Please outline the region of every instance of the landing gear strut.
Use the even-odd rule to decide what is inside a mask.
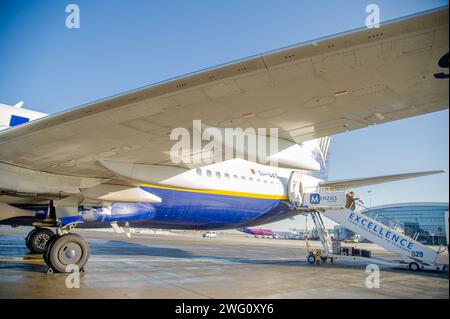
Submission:
[[[47,228],[34,228],[28,235],[25,240],[27,248],[33,253],[35,253],[39,254],[43,253],[47,243],[50,238],[54,235],[53,231]]]
[[[63,273],[72,271],[66,267],[72,265],[78,266],[79,270],[82,270],[89,258],[90,252],[88,244],[79,234],[68,233],[60,235],[54,235],[48,242],[45,248],[44,255],[44,259],[48,266],[55,272]]]

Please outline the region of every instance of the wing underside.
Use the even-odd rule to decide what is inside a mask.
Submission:
[[[191,129],[193,120],[199,119],[210,127],[278,128],[280,140],[295,143],[448,108],[449,91],[448,78],[435,76],[449,71],[438,63],[448,52],[448,9],[444,8],[415,16],[384,24],[378,29],[364,29],[287,48],[189,75],[93,103],[0,132],[0,162],[42,172],[92,178],[111,178],[112,173],[99,162],[139,163],[150,165],[178,166],[170,161],[169,151],[173,143],[169,139],[169,133],[176,127]]]

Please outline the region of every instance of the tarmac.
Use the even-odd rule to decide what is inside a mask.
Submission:
[[[24,239],[31,228],[22,227],[15,229],[3,225],[0,229],[0,298],[183,298],[232,298],[247,299],[270,298],[334,298],[343,299],[416,298],[449,299],[448,272],[413,272],[406,269],[396,269],[389,267],[380,267],[379,287],[368,288],[366,284],[371,273],[366,269],[367,263],[339,262],[310,265],[306,260],[307,253],[305,241],[299,240],[265,239],[236,234],[220,233],[217,238],[202,238],[200,232],[133,234],[130,239],[123,234],[94,231],[75,231],[87,239],[92,252],[85,271],[80,274],[79,288],[68,288],[67,282],[75,282],[65,274],[48,274],[42,255],[30,254],[25,245]],[[359,248],[372,250],[373,256],[393,260],[398,257],[373,244],[357,244]],[[448,264],[448,254],[444,253],[439,262]],[[320,242],[312,242],[312,247],[320,247]]]

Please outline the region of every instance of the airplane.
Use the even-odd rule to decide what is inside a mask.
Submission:
[[[0,104],[0,207],[0,225],[35,226],[26,239],[26,245],[32,252],[43,253],[44,260],[53,271],[65,273],[71,264],[84,268],[89,258],[89,244],[72,229],[125,225],[132,227],[209,230],[246,228],[290,218],[301,213],[290,195],[294,189],[301,193],[311,188],[341,190],[439,173],[440,170],[329,181],[327,174],[331,136],[371,126],[447,109],[449,99],[448,6],[383,23],[379,28],[364,28],[311,41],[241,60],[152,85],[55,114],[49,115],[24,109],[22,101],[15,106]],[[173,161],[170,156],[173,144],[169,137],[174,128],[186,128],[194,135],[194,121],[199,119],[207,126],[220,130],[226,128],[277,128],[279,148],[267,156],[276,159],[277,166],[259,159],[249,160],[237,155],[232,158],[210,163],[206,162]],[[193,145],[188,156],[197,152]]]
[[[256,237],[261,237],[268,238],[266,237],[274,238],[278,237],[276,233],[274,233],[271,229],[257,228],[242,228],[237,230],[248,234],[253,235]]]

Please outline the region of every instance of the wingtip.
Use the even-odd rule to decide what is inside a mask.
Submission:
[[[431,174],[436,174],[447,173],[447,170],[443,169],[438,169],[436,170],[432,170],[428,172]]]

